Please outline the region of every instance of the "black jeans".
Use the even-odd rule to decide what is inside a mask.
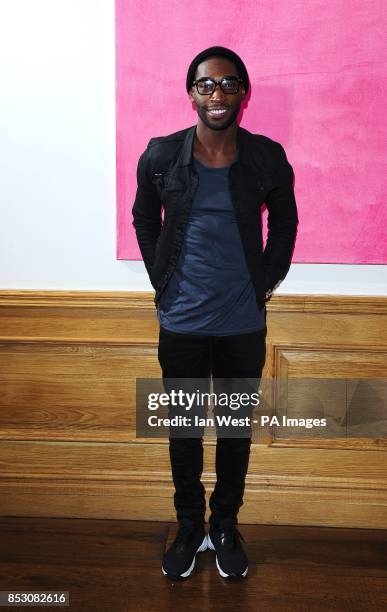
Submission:
[[[217,379],[255,379],[258,387],[266,357],[266,327],[261,331],[229,336],[209,336],[177,333],[168,331],[160,326],[158,356],[164,379],[183,378],[197,378],[210,380],[210,376]],[[246,437],[217,437],[216,456],[216,471],[217,481],[209,502],[211,513],[209,520],[210,524],[216,524],[224,518],[233,518],[236,522],[239,509],[243,504],[243,497],[250,453],[251,434]],[[203,437],[189,437],[181,438],[169,435],[169,451],[173,480],[175,489],[174,502],[178,520],[187,517],[199,523],[205,522],[205,489],[200,479],[203,471]]]

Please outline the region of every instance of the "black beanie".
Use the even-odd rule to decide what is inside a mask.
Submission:
[[[188,69],[186,83],[187,92],[191,90],[192,83],[195,79],[195,74],[197,66],[206,59],[213,56],[220,56],[230,60],[235,65],[242,80],[247,95],[249,87],[249,77],[245,65],[239,56],[233,51],[227,48],[220,46],[215,46],[206,49],[198,54],[192,61]]]

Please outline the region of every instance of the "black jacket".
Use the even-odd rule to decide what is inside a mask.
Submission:
[[[289,269],[297,231],[298,220],[296,203],[294,195],[294,173],[283,148],[279,143],[265,136],[251,133],[238,125],[237,136],[237,158],[229,170],[229,186],[247,264],[256,293],[257,304],[261,307],[279,282],[284,279]],[[164,137],[152,138],[139,159],[137,171],[138,188],[132,211],[138,243],[150,280],[156,292],[154,301],[156,306],[174,270],[178,259],[198,182],[198,176],[193,165],[193,143],[196,129],[196,125]],[[268,210],[268,239],[263,251],[261,205],[265,203]],[[165,211],[162,219],[162,207]]]

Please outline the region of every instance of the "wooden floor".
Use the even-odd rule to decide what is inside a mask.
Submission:
[[[237,611],[241,612],[260,611],[320,611],[371,612],[387,610],[387,531],[303,527],[240,525],[250,562],[248,578],[242,581],[227,582],[218,575],[213,551],[198,554],[196,569],[189,580],[174,583],[162,575],[160,565],[164,548],[174,536],[175,524],[132,521],[26,518],[2,517],[0,521],[0,590],[70,590],[70,610],[86,612],[93,611],[119,612],[141,610],[145,612],[171,611]]]

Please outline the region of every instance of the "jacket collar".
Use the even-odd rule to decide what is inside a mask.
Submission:
[[[193,165],[193,148],[196,131],[196,125],[195,125],[187,129],[186,135],[181,149],[178,161],[179,166]],[[238,125],[237,134],[237,161],[243,164],[249,165],[248,146],[248,140],[249,132]]]

